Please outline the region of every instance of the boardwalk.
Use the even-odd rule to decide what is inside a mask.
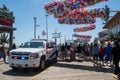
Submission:
[[[57,63],[53,65],[43,72],[39,74],[38,75],[33,77],[33,80],[118,80],[113,77],[113,73],[111,73],[113,69],[112,69],[109,67],[108,66],[104,67],[96,66],[94,67],[92,62],[83,61],[83,62],[76,61],[68,62],[62,61],[58,61]]]

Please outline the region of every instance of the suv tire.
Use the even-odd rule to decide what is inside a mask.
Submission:
[[[45,67],[45,59],[42,57],[40,61],[40,69],[42,69],[42,71]]]

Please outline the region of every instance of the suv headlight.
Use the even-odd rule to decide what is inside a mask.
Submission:
[[[30,59],[37,59],[38,57],[38,53],[32,53],[34,54],[30,54]]]

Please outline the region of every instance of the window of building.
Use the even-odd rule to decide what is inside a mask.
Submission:
[[[116,33],[118,33],[119,29],[118,31],[119,27],[117,22],[116,25]]]
[[[114,33],[117,33],[117,25],[115,25],[114,28]]]
[[[118,32],[120,32],[120,21],[118,21]]]
[[[112,27],[112,33],[114,33],[114,27]]]

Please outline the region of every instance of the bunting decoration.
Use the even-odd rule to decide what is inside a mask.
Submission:
[[[83,32],[95,29],[96,25],[95,27],[95,24],[90,24],[89,26],[85,26],[76,28],[73,29],[74,32]]]
[[[91,9],[85,8],[85,7],[93,5],[100,2],[107,1],[109,0],[56,0],[54,1],[53,1],[50,3],[44,5],[44,7],[47,13],[50,15],[52,14],[54,17],[58,19],[58,23],[61,24],[91,24],[96,22],[95,19],[96,18],[101,18],[99,17],[103,18],[105,17],[107,13],[106,12],[106,6],[105,8]]]
[[[107,1],[109,0],[58,0],[54,1],[50,2],[52,3],[44,4],[44,7],[47,13],[49,14],[60,13],[67,10],[73,10],[78,8],[82,8],[95,5],[97,3]]]
[[[89,24],[91,25],[87,25],[82,27],[74,28],[73,31],[76,32],[83,32],[95,29],[96,26],[93,24],[96,22],[96,18],[102,18],[106,20],[107,21],[109,17],[109,7],[105,6],[105,8],[98,8],[90,9],[85,7],[96,5],[95,4],[102,2],[105,2],[109,0],[55,0],[49,3],[45,4],[44,5],[44,9],[45,9],[47,14],[52,15],[57,19],[59,24],[71,24],[69,25],[76,24]],[[73,34],[72,36],[77,38],[77,40],[81,41],[85,42],[83,41],[89,42],[92,37],[91,35],[87,35]]]
[[[106,10],[104,8],[92,9],[85,8],[81,8],[79,9],[72,10],[68,11],[63,12],[65,13],[59,14],[53,14],[55,18],[58,18],[58,23],[63,24],[91,24],[96,22],[96,19],[95,18],[103,17],[102,18],[106,15]]]
[[[87,35],[83,35],[77,34],[73,34],[73,37],[82,38],[91,39],[92,37],[93,36]]]
[[[98,8],[97,10],[97,8],[93,9],[85,8],[78,8],[80,9],[76,9],[67,11],[68,10],[61,12],[63,13],[55,13],[53,14],[55,18],[76,18],[74,19],[79,18],[97,18],[104,17],[106,14],[106,9],[102,8]]]
[[[77,38],[77,41],[82,42],[89,42],[90,40],[91,39],[83,38]]]
[[[58,19],[58,23],[61,24],[91,24],[96,22],[96,19],[92,18],[87,18],[75,19],[65,18],[61,18],[63,19]]]

